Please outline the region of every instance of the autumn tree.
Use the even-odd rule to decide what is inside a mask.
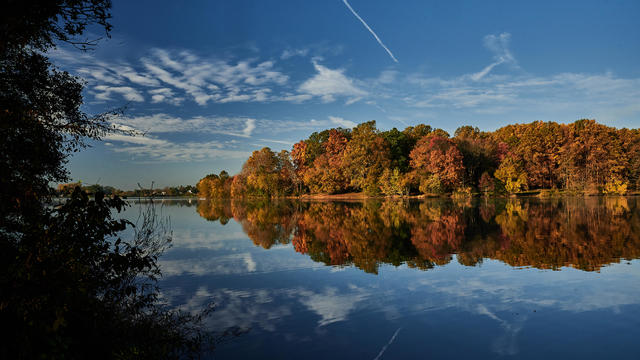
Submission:
[[[245,188],[244,193],[249,196],[261,196],[270,197],[282,193],[280,186],[280,175],[279,162],[275,153],[269,147],[265,147],[260,150],[255,150],[243,165],[240,176],[244,181]]]
[[[218,175],[214,174],[210,174],[201,179],[196,186],[198,193],[200,197],[209,198],[228,198],[231,194],[231,185],[233,180],[226,171],[222,170]]]
[[[628,182],[630,188],[637,191],[640,190],[640,129],[620,129],[620,137],[624,147],[628,161]]]
[[[465,126],[456,129],[454,140],[458,149],[461,153],[463,158],[463,165],[465,170],[463,180],[463,186],[479,186],[480,178],[484,172],[493,173],[497,167],[500,158],[499,149],[495,142],[490,139],[489,134],[480,131],[477,127]]]
[[[406,175],[400,172],[399,168],[393,168],[393,170],[386,168],[382,173],[379,180],[380,189],[383,194],[391,196],[396,195],[404,195],[408,194],[408,184]]]
[[[348,141],[344,132],[332,128],[329,132],[329,136],[323,144],[324,152],[316,158],[311,167],[306,170],[303,176],[305,185],[309,188],[312,193],[336,193],[345,191],[350,184],[344,173],[343,164],[343,154],[346,148]]]
[[[363,190],[370,194],[396,194],[418,190],[424,193],[458,192],[470,194],[475,186],[485,193],[499,191],[517,192],[526,189],[560,188],[591,193],[622,193],[627,190],[640,188],[640,129],[617,129],[599,124],[592,120],[580,120],[568,125],[538,121],[527,124],[507,125],[493,132],[484,132],[476,127],[464,126],[457,129],[452,139],[443,129],[435,129],[423,124],[408,127],[402,131],[394,129],[382,132],[377,130],[373,121],[361,124],[351,131],[338,128],[313,133],[308,139],[296,143],[289,155],[291,169],[281,171],[278,183],[283,187],[279,193],[334,193]],[[233,186],[237,194],[246,193],[249,179],[241,173]],[[286,162],[278,168],[287,168]]]
[[[376,128],[376,121],[372,121],[360,124],[352,130],[351,139],[348,143],[343,153],[342,160],[342,166],[345,175],[350,181],[350,186],[363,191],[374,194],[379,192],[378,179],[384,170],[389,167],[391,162],[389,158],[389,145]]]
[[[504,158],[499,167],[495,173],[495,178],[501,182],[507,192],[511,193],[515,193],[528,188],[526,171],[525,172],[521,161],[515,155],[511,154]]]
[[[409,140],[411,145],[410,147],[413,148],[418,141],[425,136],[429,135],[433,130],[431,126],[423,124],[419,124],[415,126],[409,126],[402,131],[406,136]]]
[[[593,120],[580,120],[568,125],[567,140],[561,150],[561,161],[567,188],[587,189],[595,193],[609,181],[626,180],[629,166],[626,152],[616,130],[597,123]]]
[[[456,146],[455,142],[450,139],[436,135],[430,135],[420,139],[410,154],[411,164],[413,170],[415,181],[419,182],[422,192],[436,192],[453,190],[462,185],[462,180],[464,172],[463,159],[462,155]]]
[[[485,196],[494,192],[495,190],[495,182],[494,178],[486,171],[481,175],[478,186],[480,190]]]
[[[279,173],[279,185],[281,194],[291,194],[295,192],[299,192],[300,184],[302,183],[302,179],[299,178],[295,170],[295,168],[292,162],[290,153],[286,150],[282,150],[276,155],[277,159],[277,169]]]

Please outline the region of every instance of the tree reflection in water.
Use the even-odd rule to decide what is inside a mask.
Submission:
[[[379,265],[385,263],[397,266],[403,264],[424,270],[449,263],[455,257],[460,264],[474,267],[486,258],[499,260],[512,266],[529,266],[542,269],[557,269],[568,266],[587,271],[596,271],[606,264],[640,257],[640,217],[637,198],[613,197],[594,197],[590,198],[568,198],[548,200],[530,199],[482,199],[458,201],[441,199],[422,201],[399,200],[350,202],[305,202],[285,200],[271,201],[199,201],[197,207],[198,213],[208,220],[225,224],[232,218],[242,225],[244,231],[255,244],[267,249],[277,244],[292,244],[296,252],[309,255],[314,261],[330,265],[353,265],[369,273],[377,273]]]

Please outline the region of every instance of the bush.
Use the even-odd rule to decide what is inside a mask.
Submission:
[[[127,205],[117,197],[111,199],[98,192],[93,200],[77,186],[68,201],[44,213],[36,220],[32,218],[19,238],[2,237],[3,274],[0,283],[3,290],[0,296],[0,320],[5,328],[4,344],[0,352],[3,358],[38,358],[42,357],[91,358],[96,356],[169,358],[196,355],[206,337],[199,329],[198,318],[170,310],[158,305],[158,291],[156,282],[161,272],[157,265],[158,257],[170,243],[171,238],[166,223],[156,216],[154,208],[150,207],[144,212],[131,240],[125,242],[118,234],[133,224],[127,220],[115,219],[112,212],[119,212]]]
[[[627,193],[628,185],[628,183],[616,178],[617,179],[610,179],[605,185],[603,191],[604,194],[615,195],[623,195]]]
[[[421,180],[419,187],[420,192],[427,194],[429,193],[434,194],[441,194],[445,191],[442,183],[437,175],[431,175],[425,179]]]

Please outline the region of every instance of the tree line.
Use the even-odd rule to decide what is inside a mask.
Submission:
[[[77,186],[83,191],[90,195],[101,193],[108,196],[117,196],[125,198],[130,197],[171,197],[196,196],[197,192],[197,188],[192,185],[168,186],[161,188],[147,188],[143,187],[133,190],[123,190],[114,187],[97,184],[83,184],[82,181],[57,184],[58,185],[54,194],[60,197],[70,197]]]
[[[254,151],[237,175],[231,177],[226,171],[205,176],[196,184],[200,196],[210,198],[243,197],[276,197],[309,194],[336,194],[352,192],[362,192],[371,196],[382,195],[391,196],[450,193],[460,197],[480,192],[487,195],[500,194],[511,194],[534,189],[589,194],[621,194],[640,190],[640,129],[619,129],[598,123],[594,120],[583,119],[570,124],[536,121],[531,123],[507,125],[492,132],[480,131],[477,127],[465,126],[458,128],[452,137],[446,131],[422,124],[408,127],[402,131],[395,128],[387,131],[377,130],[375,121],[365,122],[351,129],[335,128],[314,133],[306,139],[294,144],[292,150],[275,153],[268,147]]]

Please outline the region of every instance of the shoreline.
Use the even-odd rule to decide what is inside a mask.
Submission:
[[[599,197],[623,197],[640,196],[640,192],[630,192],[622,195],[618,194],[588,194],[573,192],[559,192],[545,193],[549,189],[542,189],[511,194],[495,195],[485,196],[479,193],[475,193],[463,196],[456,196],[452,193],[442,194],[397,195],[389,196],[382,195],[378,196],[367,195],[361,192],[357,193],[329,194],[307,194],[296,196],[282,196],[266,198],[267,197],[236,197],[214,198],[206,198],[198,197],[197,200],[223,200],[246,199],[279,199],[302,200],[367,200],[371,199],[388,200],[412,200],[435,199],[449,199],[458,200],[474,198],[500,199],[515,198],[537,198],[542,199],[563,198],[578,197],[582,198]]]

